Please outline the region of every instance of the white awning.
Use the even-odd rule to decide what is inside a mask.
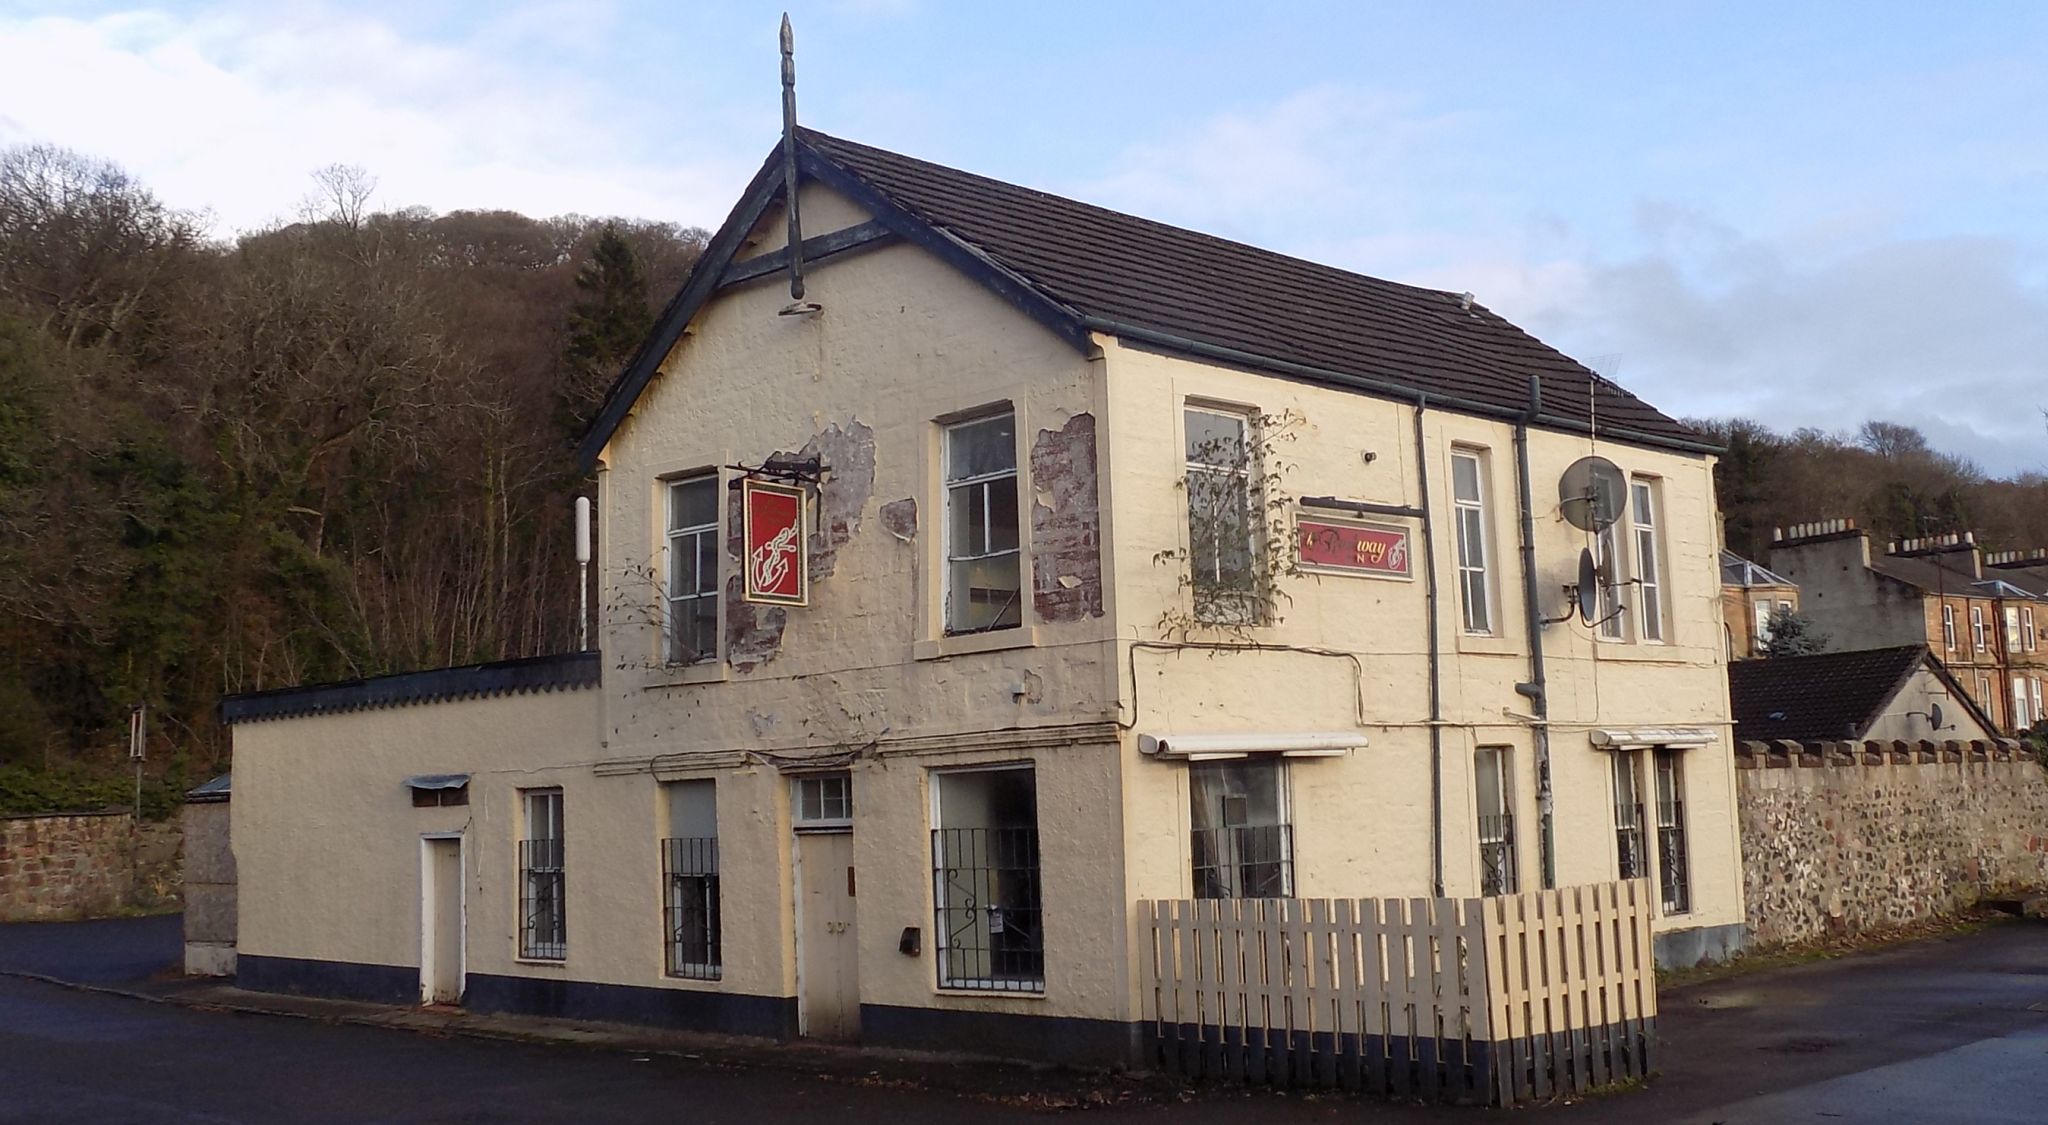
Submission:
[[[1341,732],[1258,732],[1215,734],[1140,734],[1139,746],[1142,753],[1153,756],[1193,761],[1242,758],[1255,754],[1273,754],[1292,757],[1320,757],[1339,756],[1368,745],[1367,737],[1360,731]]]
[[[1718,736],[1712,729],[1699,727],[1628,727],[1624,728],[1595,728],[1589,734],[1594,747],[1605,750],[1627,750],[1657,747],[1680,748],[1700,748],[1715,742]]]

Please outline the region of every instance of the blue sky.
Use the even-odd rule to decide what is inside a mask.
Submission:
[[[1909,422],[1997,473],[2048,468],[2048,63],[2048,4],[2001,4],[1139,3],[940,4],[931,0],[819,0],[795,3],[802,118],[823,130],[1385,277],[1477,293],[1480,299],[1677,415],[1745,413],[1777,426],[1847,427],[1874,416]],[[0,0],[0,143],[48,140],[122,162],[175,204],[209,208],[223,233],[289,217],[321,164],[360,163],[379,178],[379,204],[625,214],[715,226],[777,131],[776,3],[18,3]]]

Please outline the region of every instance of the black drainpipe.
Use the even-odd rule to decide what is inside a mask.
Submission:
[[[1442,751],[1441,661],[1439,634],[1439,604],[1430,502],[1429,467],[1425,444],[1423,415],[1427,407],[1427,395],[1419,395],[1416,400],[1413,416],[1418,476],[1426,592],[1428,642],[1430,766],[1431,776],[1431,869],[1433,896],[1441,898],[1445,895],[1442,814],[1443,784]]]
[[[1515,685],[1517,692],[1530,699],[1535,718],[1534,731],[1539,812],[1539,845],[1543,889],[1555,887],[1553,818],[1546,676],[1542,636],[1543,623],[1536,576],[1533,513],[1528,445],[1529,423],[1541,414],[1540,377],[1531,376],[1528,413],[1516,423],[1514,431],[1518,476],[1521,566],[1530,657],[1530,682]]]

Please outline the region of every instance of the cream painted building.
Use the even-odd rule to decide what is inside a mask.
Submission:
[[[599,480],[597,652],[233,699],[241,979],[253,985],[713,1028],[1100,1061],[1129,1056],[1141,1010],[1137,902],[1213,896],[1468,896],[1647,876],[1661,890],[1660,956],[1685,963],[1740,946],[1743,928],[1711,452],[1681,426],[1459,294],[1393,285],[801,131],[802,295],[792,298],[780,158],[764,166],[608,402],[584,448]],[[1595,534],[1563,518],[1567,468],[1596,453],[1617,465],[1614,526]],[[739,490],[744,477],[803,496],[803,556]],[[1580,557],[1601,559],[1590,625],[1574,611]],[[743,572],[788,603],[747,600]]]

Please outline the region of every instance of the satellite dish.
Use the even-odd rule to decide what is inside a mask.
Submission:
[[[1944,729],[1944,714],[1939,702],[1930,703],[1929,719],[1932,730],[1939,731]]]
[[[1588,456],[1575,461],[1560,478],[1559,489],[1561,513],[1568,522],[1583,530],[1602,531],[1616,523],[1622,515],[1627,494],[1626,477],[1617,465],[1602,456]]]
[[[1593,553],[1590,549],[1582,549],[1579,561],[1575,598],[1579,614],[1586,623],[1591,624],[1597,617],[1599,577],[1598,569]]]

